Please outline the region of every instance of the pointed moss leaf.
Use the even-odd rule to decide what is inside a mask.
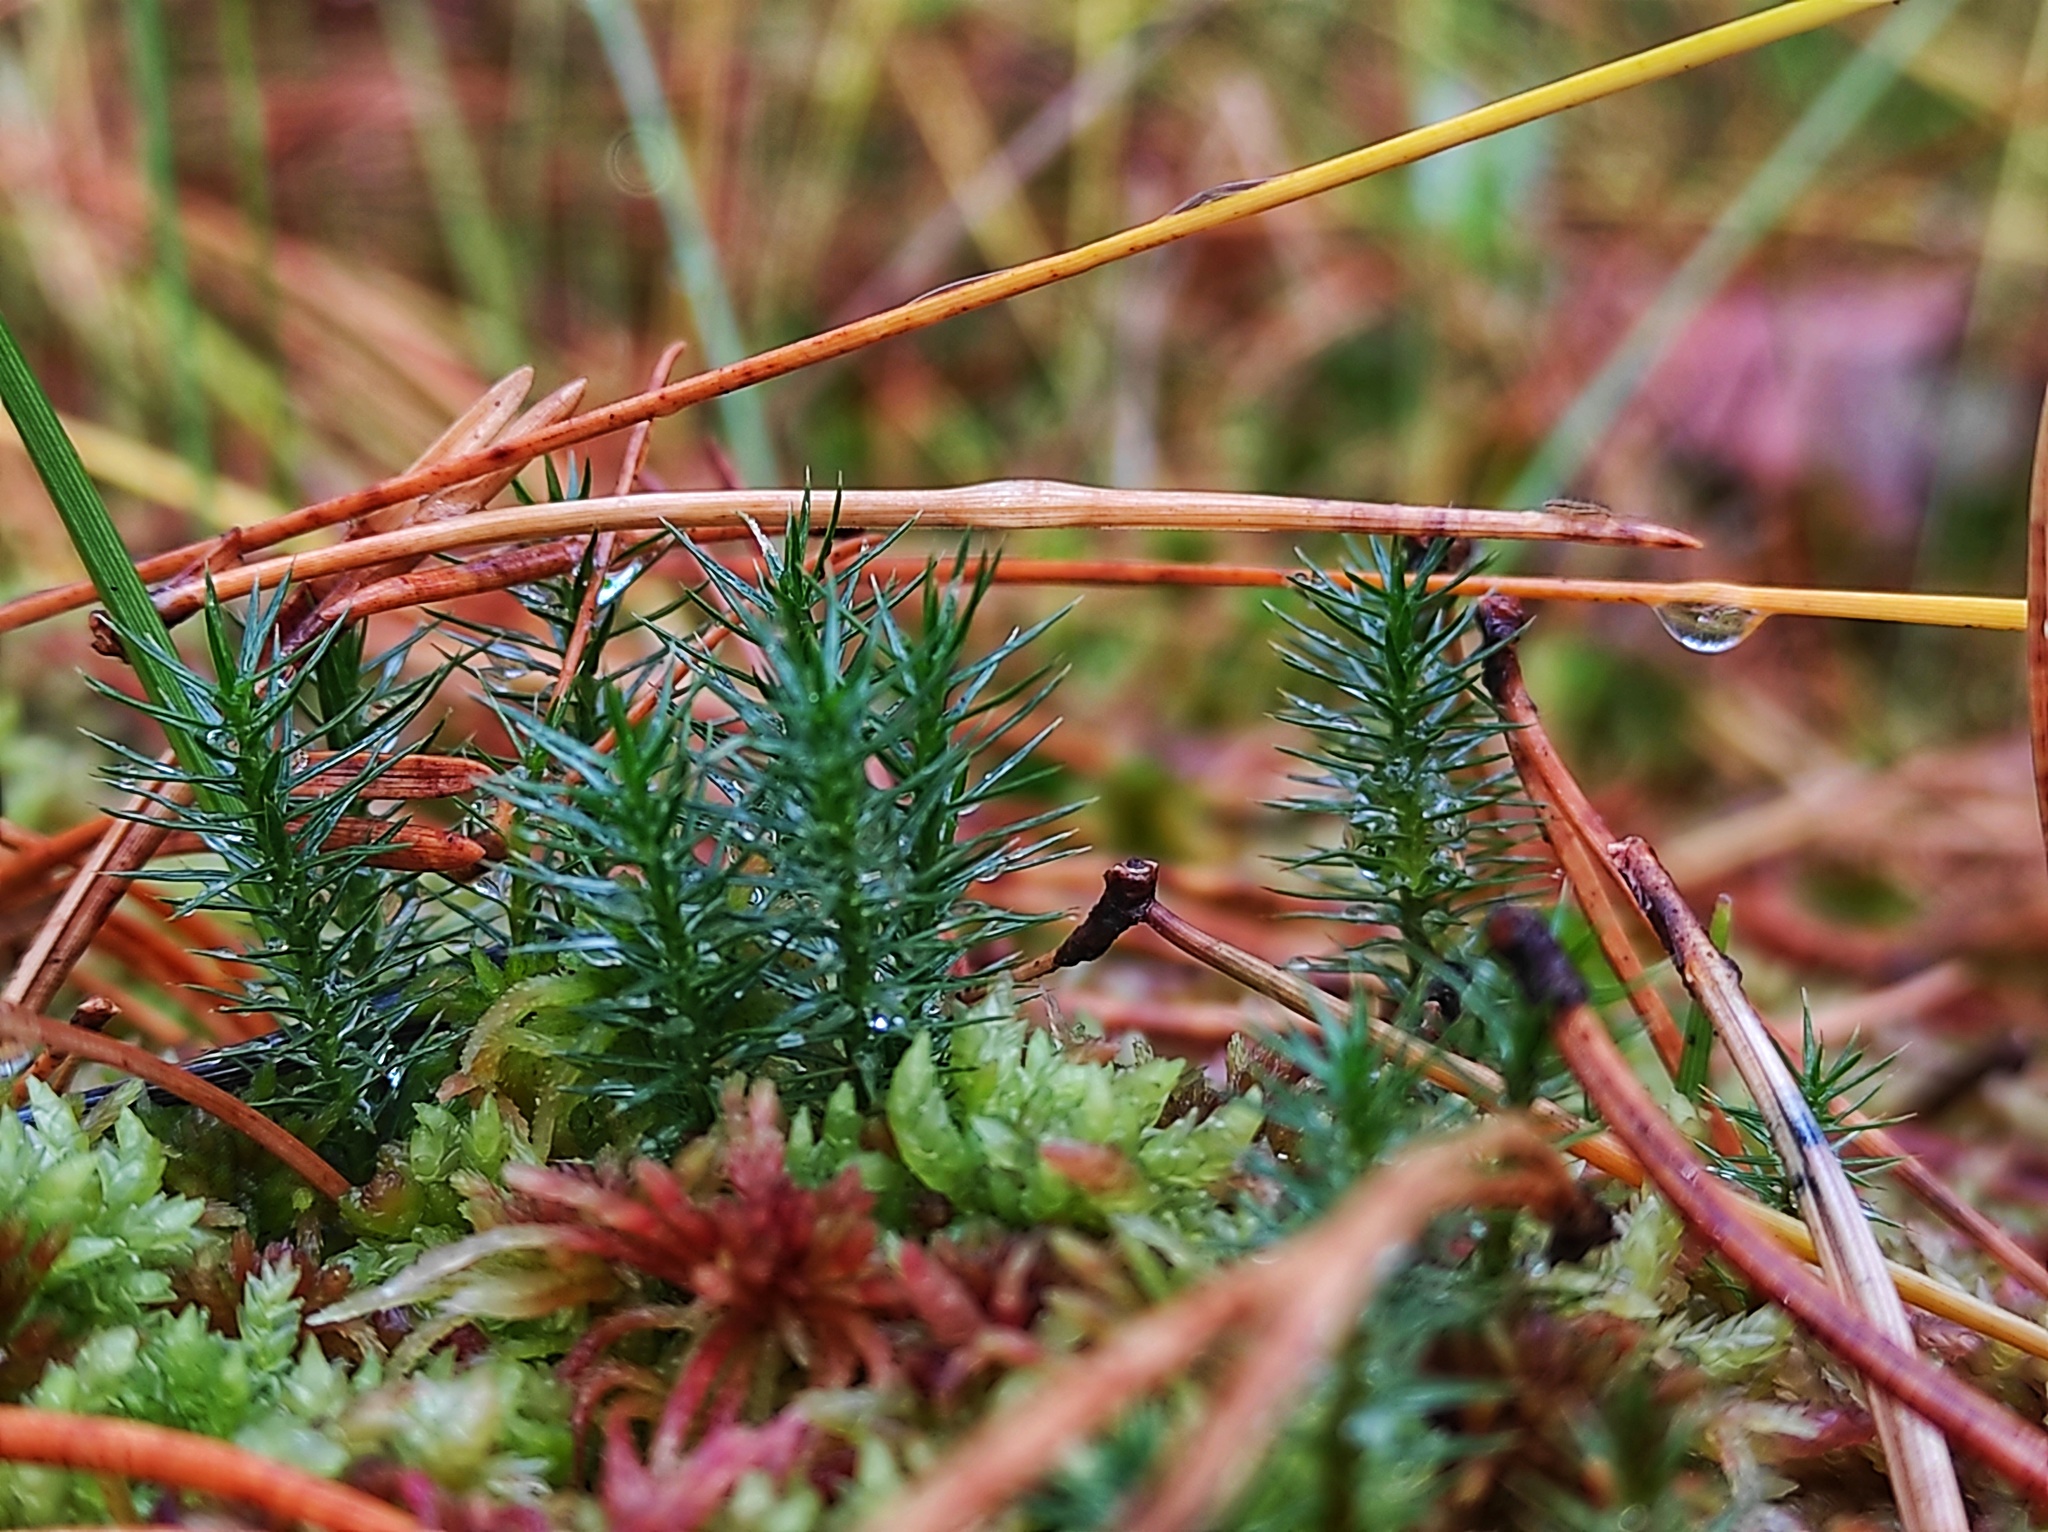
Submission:
[[[886,1100],[887,1117],[898,1153],[918,1181],[959,1203],[971,1197],[981,1158],[956,1125],[940,1082],[929,1033],[918,1035],[895,1069]]]

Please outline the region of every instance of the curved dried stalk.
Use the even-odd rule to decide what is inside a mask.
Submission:
[[[1716,949],[1645,842],[1629,838],[1612,849],[1614,862],[1674,959],[1689,991],[1713,1024],[1736,1069],[1765,1120],[1781,1160],[1794,1176],[1800,1212],[1814,1236],[1824,1276],[1836,1293],[1897,1347],[1912,1353],[1915,1340],[1860,1201],[1825,1132],[1805,1100],[1778,1045],[1743,992],[1734,965]],[[1967,1532],[1968,1522],[1951,1458],[1941,1433],[1875,1385],[1868,1399],[1905,1528]]]
[[[49,1019],[12,1002],[0,1001],[0,1035],[51,1051],[109,1065],[167,1091],[246,1136],[273,1155],[321,1193],[338,1201],[352,1189],[349,1182],[308,1146],[247,1103],[182,1068],[130,1044]]]
[[[1312,1029],[1329,1020],[1336,1001],[1294,976],[1196,927],[1156,902],[1148,908],[1144,923],[1173,947],[1287,1009]],[[2013,1313],[1905,1267],[1888,1263],[1888,1276],[1907,1303],[2048,1361],[2048,1331]],[[1496,1109],[1504,1094],[1504,1082],[1488,1067],[1439,1050],[1390,1025],[1367,1017],[1368,1034],[1395,1059],[1487,1111]],[[1533,1121],[1568,1154],[1631,1186],[1643,1186],[1646,1172],[1631,1150],[1610,1134],[1594,1131],[1555,1103],[1539,1098],[1526,1108]],[[1798,1220],[1730,1191],[1738,1214],[1804,1262],[1818,1260],[1811,1236]]]
[[[1790,0],[1331,159],[1252,183],[1197,195],[1162,217],[1067,251],[942,287],[897,306],[650,392],[628,397],[554,426],[319,502],[243,535],[246,548],[270,546],[720,397],[1001,302],[1192,235],[1204,233],[1588,102],[1829,25],[1887,0]],[[94,592],[83,584],[44,591],[0,606],[0,633],[90,602]],[[146,580],[172,577],[197,550],[190,545],[138,565]]]
[[[109,820],[97,843],[38,929],[0,994],[0,1001],[39,1011],[51,1001],[126,891],[129,874],[141,869],[156,853],[170,831],[164,820],[173,805],[191,801],[188,788],[157,784],[155,790],[162,803],[140,795],[132,799],[127,810],[138,817]]]
[[[614,556],[617,533],[607,532],[593,534],[579,551],[578,565],[587,561],[590,571],[568,639],[564,646],[552,703],[559,708],[579,668],[595,619],[598,599]],[[622,497],[633,494],[651,439],[652,422],[642,422],[631,430],[614,483],[613,496]],[[651,374],[648,392],[662,387],[686,348],[686,342],[673,341],[664,348]]]
[[[1048,1367],[1033,1391],[989,1415],[932,1473],[863,1523],[868,1532],[959,1532],[995,1514],[1135,1400],[1180,1373],[1232,1329],[1257,1337],[1223,1385],[1207,1418],[1159,1477],[1159,1491],[1130,1524],[1147,1532],[1178,1532],[1220,1508],[1244,1480],[1282,1421],[1307,1372],[1331,1349],[1393,1264],[1391,1257],[1441,1212],[1464,1206],[1538,1203],[1572,1196],[1573,1186],[1547,1145],[1523,1123],[1507,1118],[1410,1151],[1370,1174],[1321,1223],[1246,1262],[1240,1263],[1128,1324],[1088,1355]],[[1487,1163],[1506,1156],[1528,1162],[1520,1174],[1490,1170]]]
[[[1010,480],[934,490],[858,489],[835,493],[840,528],[851,530],[888,530],[912,522],[924,527],[1013,531],[1050,528],[1247,530],[1582,541],[1668,547],[1693,546],[1688,535],[1650,524],[1625,522],[1599,513],[1522,512],[1212,492],[1115,490],[1044,480]],[[258,584],[273,589],[288,578],[303,584],[392,561],[508,543],[625,531],[730,529],[751,521],[777,527],[795,513],[806,492],[790,488],[625,495],[504,509],[405,527],[294,555],[285,555],[213,573],[210,584],[220,599],[241,597]],[[158,592],[157,605],[167,621],[177,621],[200,609],[209,581],[195,576]],[[0,608],[0,632],[13,625],[11,608]]]
[[[214,1496],[264,1511],[281,1522],[310,1524],[340,1532],[420,1532],[420,1525],[411,1515],[359,1491],[324,1480],[222,1441],[180,1430],[103,1417],[79,1415],[0,1405],[0,1459],[137,1479]]]
[[[1461,581],[1474,596],[1489,592],[1535,601],[1555,600],[1649,606],[1719,606],[1739,608],[1761,616],[1790,616],[1890,622],[2014,632],[2025,626],[2025,603],[2017,598],[1754,585],[1712,581],[1669,582],[1496,575],[1481,571]],[[1080,586],[1144,587],[1148,586],[1284,588],[1303,570],[1270,566],[1158,561],[1007,558],[997,572],[1002,583]],[[912,564],[884,558],[875,564],[884,577]],[[1438,589],[1450,581],[1431,582]]]
[[[1495,592],[1478,602],[1478,622],[1489,649],[1483,677],[1504,725],[1503,738],[1521,782],[1536,805],[1546,836],[1603,952],[1671,1077],[1678,1078],[1684,1044],[1680,1029],[1650,981],[1647,969],[1617,919],[1608,888],[1619,879],[1596,850],[1614,839],[1557,756],[1523,680],[1515,641],[1526,619],[1516,602]],[[1723,1149],[1738,1147],[1731,1125],[1716,1111],[1713,1124]]]
[[[1538,917],[1528,910],[1504,907],[1489,920],[1489,936],[1518,973],[1532,1000],[1549,1010],[1558,1049],[1609,1127],[1634,1151],[1659,1191],[1691,1228],[1773,1302],[1782,1307],[1876,1388],[1894,1396],[1938,1427],[1947,1438],[2037,1501],[2048,1500],[2048,1434],[1897,1344],[1862,1316],[1850,1310],[1800,1263],[1761,1236],[1734,1197],[1701,1163],[1688,1141],[1657,1108],[1586,1001],[1583,984]]]
[[[1481,627],[1498,648],[1488,667],[1488,684],[1508,721],[1517,726],[1506,738],[1525,788],[1538,807],[1551,838],[1566,876],[1600,939],[1603,954],[1627,988],[1630,1000],[1657,1040],[1660,1054],[1675,1077],[1677,1056],[1646,1014],[1653,1003],[1674,1041],[1676,1031],[1626,936],[1619,931],[1604,887],[1609,881],[1635,899],[1636,889],[1623,875],[1610,850],[1616,838],[1551,744],[1523,681],[1509,641],[1524,623],[1513,600],[1493,594],[1480,601]],[[1922,1203],[2036,1292],[2048,1297],[2048,1268],[1999,1224],[1968,1203],[1894,1137],[1848,1103],[1838,1103],[1845,1123],[1860,1129],[1855,1139],[1868,1154],[1887,1160],[1889,1172]],[[1719,1148],[1727,1149],[1733,1131],[1717,1107],[1709,1118]]]

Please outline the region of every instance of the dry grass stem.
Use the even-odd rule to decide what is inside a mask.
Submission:
[[[554,694],[555,705],[559,707],[579,669],[591,633],[605,576],[615,556],[616,532],[595,533],[585,541],[576,562],[587,565],[590,571],[570,634],[564,646]],[[643,422],[631,429],[612,490],[616,498],[633,494],[651,441],[652,422]],[[672,341],[664,348],[649,379],[649,392],[663,386],[687,347],[683,341]]]
[[[1780,1158],[1794,1176],[1800,1210],[1815,1239],[1822,1271],[1832,1288],[1891,1342],[1908,1352],[1916,1346],[1912,1331],[1861,1203],[1824,1130],[1805,1100],[1776,1040],[1748,1000],[1733,964],[1717,949],[1645,842],[1628,838],[1613,848],[1614,861],[1677,964],[1687,988],[1707,1016],[1765,1121]],[[1905,1528],[1967,1532],[1968,1522],[1947,1444],[1940,1431],[1873,1385],[1869,1400]]]
[[[162,820],[169,809],[140,796],[132,798],[127,811],[139,817],[111,819],[95,846],[38,929],[0,994],[0,1000],[38,1011],[49,1004],[126,891],[129,875],[147,864],[169,832]],[[171,802],[189,801],[184,788],[159,784],[158,789]]]
[[[2017,598],[1755,585],[1713,581],[1672,582],[1494,575],[1481,571],[1460,582],[1475,596],[1489,592],[1531,601],[1570,601],[1648,606],[1727,606],[1766,616],[1789,616],[1889,622],[2018,632],[2025,624],[2024,602]],[[1147,586],[1284,588],[1301,570],[1268,566],[1156,561],[1008,558],[997,576],[1005,583],[1077,586],[1143,587]],[[893,561],[882,560],[880,571],[893,570]],[[1450,582],[1448,578],[1432,582],[1437,589]]]
[[[1533,1000],[1550,1010],[1557,1047],[1606,1123],[1634,1152],[1659,1190],[1695,1233],[1735,1266],[1764,1296],[1781,1306],[1877,1388],[1893,1395],[1937,1426],[1948,1438],[2037,1502],[2048,1502],[2048,1434],[1894,1342],[1756,1229],[1734,1195],[1710,1173],[1683,1135],[1657,1108],[1584,998],[1583,985],[1536,915],[1524,910],[1500,910],[1490,922],[1490,935],[1520,974]]]
[[[0,1001],[0,1035],[30,1045],[108,1065],[159,1087],[248,1137],[325,1195],[337,1201],[349,1192],[351,1184],[313,1150],[248,1104],[186,1070],[130,1044],[48,1019],[12,1002]]]
[[[1610,852],[1616,838],[1551,743],[1524,682],[1511,640],[1524,621],[1513,599],[1497,593],[1481,599],[1481,627],[1496,648],[1487,666],[1488,686],[1511,729],[1505,737],[1519,775],[1538,810],[1566,876],[1596,934],[1604,957],[1624,984],[1629,1000],[1675,1079],[1680,1038],[1667,1008],[1650,984],[1646,969],[1620,924],[1606,890],[1610,885],[1634,900],[1637,894]],[[2048,1268],[1990,1217],[1971,1205],[1863,1113],[1841,1103],[1845,1121],[1864,1130],[1857,1136],[1868,1153],[1890,1161],[1890,1172],[1916,1197],[2035,1291],[2048,1297]],[[1724,1113],[1709,1103],[1708,1124],[1717,1149],[1727,1153],[1739,1147]]]
[[[1309,498],[1199,492],[1117,490],[1040,480],[1010,480],[934,490],[847,490],[836,494],[840,526],[850,530],[889,530],[913,522],[922,527],[1006,531],[1059,528],[1317,532],[1592,541],[1667,547],[1690,546],[1685,534],[1588,513],[1569,514],[1430,507]],[[783,488],[625,495],[496,510],[404,527],[299,554],[276,557],[214,574],[212,587],[222,600],[243,596],[257,584],[273,589],[288,576],[301,584],[398,561],[501,544],[624,531],[731,529],[751,520],[773,530],[794,514],[805,492]],[[191,614],[205,599],[206,583],[194,578],[159,591],[158,605],[168,621]],[[14,625],[15,605],[0,609],[0,632]]]
[[[1337,1001],[1294,976],[1196,927],[1155,901],[1146,912],[1146,925],[1176,949],[1285,1008],[1313,1029],[1327,1022]],[[2048,1361],[2048,1331],[2021,1317],[1900,1265],[1888,1265],[1889,1276],[1903,1297],[1913,1305]],[[1369,1035],[1394,1059],[1423,1073],[1431,1082],[1491,1111],[1504,1096],[1504,1082],[1488,1067],[1435,1048],[1390,1025],[1367,1016]],[[1594,1131],[1556,1103],[1540,1098],[1527,1107],[1533,1121],[1567,1153],[1632,1187],[1644,1184],[1646,1171],[1635,1155],[1612,1135]],[[1816,1262],[1818,1251],[1801,1221],[1730,1191],[1738,1213],[1802,1261]]]
[[[340,1532],[420,1532],[420,1524],[405,1512],[361,1492],[296,1470],[269,1458],[205,1436],[148,1424],[15,1406],[0,1406],[0,1460],[37,1464],[154,1483],[213,1496],[263,1511],[280,1523],[303,1523]]]

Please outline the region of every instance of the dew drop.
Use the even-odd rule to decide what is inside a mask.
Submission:
[[[1734,649],[1763,623],[1763,615],[1749,608],[1727,603],[1679,601],[1656,605],[1654,612],[1663,627],[1682,646],[1696,653],[1719,654]]]

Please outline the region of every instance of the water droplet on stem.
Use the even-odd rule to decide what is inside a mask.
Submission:
[[[1762,624],[1764,615],[1751,609],[1730,603],[1677,601],[1661,604],[1653,609],[1661,625],[1682,646],[1696,653],[1719,654],[1734,649]]]

